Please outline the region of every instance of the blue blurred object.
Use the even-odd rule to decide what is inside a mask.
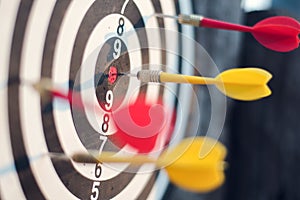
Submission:
[[[273,0],[272,3],[272,8],[277,9],[284,10],[289,12],[298,16],[300,16],[300,1],[298,0]]]

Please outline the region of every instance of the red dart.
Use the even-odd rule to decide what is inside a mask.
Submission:
[[[121,109],[116,112],[112,112],[112,118],[116,125],[117,130],[114,134],[109,136],[109,137],[114,144],[121,148],[128,145],[138,150],[139,153],[147,153],[151,152],[154,148],[157,142],[160,131],[161,132],[164,120],[164,112],[160,107],[151,111],[152,105],[146,104],[144,98],[144,94],[138,98],[136,102],[128,105]],[[58,90],[53,89],[49,91],[53,97],[60,98],[65,100],[69,102],[74,108],[79,109],[84,109],[84,107],[88,106],[92,108],[92,105],[84,105],[79,95],[75,92],[70,91],[66,94]],[[161,106],[161,103],[156,104]],[[169,140],[168,137],[166,142]]]
[[[199,15],[187,15],[181,14],[177,17],[178,16],[172,16],[166,15],[156,14],[156,16],[161,17],[169,17],[177,19],[179,23],[183,24],[187,24],[199,27],[215,28],[220,29],[231,30],[243,32],[250,32],[254,37],[257,41],[265,47],[275,51],[282,52],[287,52],[298,48],[299,44],[300,23],[296,20],[290,17],[282,16],[278,16],[267,18],[257,23],[253,27],[235,24],[213,19],[204,17]]]
[[[277,16],[273,17],[267,18],[257,23],[252,27],[234,24],[229,23],[215,20],[207,18],[203,18],[200,23],[200,26],[212,28],[218,28],[230,30],[234,30],[244,32],[250,32],[260,44],[272,50],[282,52],[287,52],[298,48],[300,40],[298,36],[300,32],[300,23],[296,20],[292,18],[283,16]]]
[[[140,95],[135,102],[130,104],[119,110],[112,112],[112,116],[115,123],[117,127],[117,131],[112,137],[115,143],[120,147],[125,146],[123,145],[128,144],[136,149],[141,153],[148,153],[154,150],[157,143],[160,134],[166,134],[165,136],[164,144],[168,143],[169,140],[174,127],[174,116],[169,116],[174,112],[166,112],[160,100],[155,104],[150,104],[146,103],[144,95]]]
[[[111,111],[111,115],[117,130],[114,134],[109,136],[112,142],[120,148],[126,145],[129,145],[134,148],[140,153],[148,153],[154,150],[157,143],[159,142],[165,146],[169,142],[173,132],[176,117],[175,112],[168,111],[164,107],[162,100],[159,100],[153,104],[146,103],[145,98],[145,94],[140,94],[134,103],[130,103],[122,108],[115,111]],[[70,103],[74,108],[82,110],[85,108],[93,110],[94,107],[92,103],[83,103],[80,96],[80,93],[70,90],[66,93],[52,87],[50,80],[42,79],[38,84],[34,84],[34,88],[41,93],[47,91],[51,94],[53,98],[58,98],[63,99]],[[161,134],[165,134],[164,137],[159,137]],[[163,138],[163,141],[158,141],[159,138]]]
[[[94,107],[91,105],[84,105],[82,101],[81,102],[80,94],[76,93],[77,92],[72,92],[70,89],[67,94],[64,93],[58,90],[53,90],[55,89],[51,90],[50,89],[51,96],[59,98],[64,99],[70,103],[70,104],[75,107],[73,108],[82,109],[83,111],[84,107],[88,106],[92,108]]]

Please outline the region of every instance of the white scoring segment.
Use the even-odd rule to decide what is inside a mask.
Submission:
[[[94,2],[93,0],[87,1],[72,1],[64,18],[60,30],[55,51],[53,70],[53,76],[52,80],[59,86],[67,92],[69,85],[68,86],[69,77],[70,63],[75,40],[79,27],[86,13],[89,8]],[[72,118],[71,107],[66,101],[57,100],[54,101],[54,108],[59,108],[54,111],[55,123],[58,131],[58,135],[60,139],[64,152],[70,155],[75,152],[80,151],[86,151],[85,147],[83,146],[78,137]],[[78,169],[75,163],[75,168],[84,176],[91,179],[91,168],[88,164],[86,168]],[[94,170],[94,166],[92,170]]]
[[[7,91],[7,82],[8,78],[9,62],[11,46],[15,22],[20,1],[18,0],[13,0],[9,1],[2,1],[0,4],[0,22],[1,26],[0,37],[0,89],[0,125],[1,129],[0,140],[0,149],[1,147],[0,155],[1,159],[0,166],[1,171],[0,176],[0,184],[1,198],[6,199],[25,199],[18,177],[17,173],[15,171],[14,162],[14,158],[12,153],[10,136],[7,112],[8,114]]]
[[[136,72],[142,65],[139,39],[130,21],[124,16],[117,14],[111,14],[101,20],[94,29],[89,39],[85,49],[83,63],[81,67],[81,83],[85,83],[85,90],[81,92],[83,98],[88,108],[91,103],[95,106],[94,110],[86,109],[85,111],[90,123],[98,133],[104,134],[100,131],[103,117],[105,113],[99,105],[94,89],[94,74],[97,56],[104,42],[111,38],[116,37],[121,39],[125,44],[129,53],[130,63],[130,71]],[[116,176],[126,168],[129,164],[105,164],[102,168],[102,174],[99,180],[106,180]],[[120,107],[134,101],[138,93],[140,84],[139,80],[132,78],[130,81],[126,96],[123,100],[123,103]],[[74,166],[85,176],[89,176],[91,175],[90,171],[94,170],[93,165],[89,166],[81,167],[82,165],[74,163]],[[124,33],[121,37],[117,35],[116,31],[119,24],[119,20],[122,16],[124,19]],[[137,151],[127,146],[118,153],[122,154],[126,154],[126,152],[134,153]],[[109,127],[110,125],[109,131],[105,134],[110,135],[115,133],[114,123],[110,122]],[[148,96],[148,101],[151,99],[157,99],[156,95]],[[156,87],[157,88],[151,88],[150,93],[155,92],[160,88]],[[142,170],[152,171],[153,167],[148,167]],[[118,86],[116,86],[114,90],[118,90]],[[139,185],[142,189],[140,181]],[[89,81],[89,86],[86,85]],[[142,31],[141,29],[136,31]],[[147,180],[143,182],[147,182]]]
[[[133,199],[138,199],[138,196],[147,185],[146,184],[151,177],[152,173],[139,173],[135,175],[135,176],[127,186],[127,187],[124,188],[123,192],[117,195],[116,197],[112,198],[112,200],[116,200]],[[140,171],[143,170],[143,166],[140,170]],[[154,198],[153,200],[155,200]]]
[[[57,42],[55,49],[55,53],[54,58],[52,75],[53,75],[52,81],[57,84],[66,90],[68,89],[69,74],[71,58],[75,40],[78,30],[83,19],[89,7],[93,4],[94,0],[86,0],[84,1],[72,1],[63,19],[63,21],[59,31]]]
[[[55,3],[55,1],[46,1],[48,2],[42,0],[34,2],[27,25],[24,41],[24,48],[22,54],[20,75],[22,80],[33,82],[40,80],[41,67],[45,40],[50,19]],[[26,150],[29,157],[33,157],[40,154],[49,152],[48,151],[42,127],[43,122],[41,118],[40,95],[31,87],[27,85],[21,85],[20,94],[21,123]],[[31,169],[39,186],[46,198],[60,199],[61,198],[66,199],[75,198],[75,196],[70,193],[61,181],[55,170],[49,157],[46,156],[38,160],[31,162]],[[45,184],[47,183],[54,183],[52,184]]]
[[[88,86],[82,93],[83,100],[89,104],[95,105],[95,110],[91,112],[91,110],[87,109],[85,111],[91,124],[95,130],[99,132],[101,122],[104,112],[98,104],[94,89],[93,81],[97,56],[104,42],[110,38],[119,36],[113,31],[117,29],[119,17],[123,17],[125,20],[125,30],[129,32],[128,34],[124,34],[124,37],[120,37],[126,45],[129,52],[131,66],[131,70],[142,65],[140,48],[137,36],[130,21],[123,16],[118,14],[111,14],[102,19],[96,26],[90,36],[85,49],[83,60],[81,75],[81,79],[82,83],[91,83],[90,87]],[[81,151],[85,151],[85,149],[82,145],[77,136],[76,130],[72,127],[73,123],[71,114],[68,109],[56,109],[54,112],[55,119],[61,143],[65,152],[70,155],[75,152]],[[129,165],[127,163],[122,165],[108,165],[103,166],[100,180],[106,180],[115,177]],[[55,60],[54,70],[56,68],[53,78],[56,83],[65,83],[68,79],[68,70],[62,70],[56,59]],[[84,176],[90,179],[95,179],[92,173],[94,170],[94,165],[86,165],[75,163],[73,163],[74,167]],[[134,79],[130,81],[128,91],[137,91],[140,84],[137,80]],[[60,100],[55,100],[54,107],[63,107]],[[132,152],[136,151],[125,146],[120,153],[128,151]],[[132,97],[133,93],[129,92],[124,101],[125,104],[126,99],[134,99]],[[108,132],[108,134],[112,134],[116,131],[112,128]],[[57,56],[63,60],[64,60],[62,56]],[[111,122],[110,127],[114,127]]]
[[[87,1],[73,1],[69,7],[65,15],[59,32],[54,58],[53,73],[52,71],[53,76],[52,80],[62,89],[67,93],[69,86],[68,84],[69,78],[70,65],[72,53],[76,36],[81,23],[87,11],[94,2],[93,0]],[[71,109],[70,105],[66,101],[55,99],[54,104],[54,118],[56,126],[59,139],[63,149],[66,154],[70,155],[75,152],[82,151],[86,151],[85,147],[82,144],[78,137],[73,121],[72,116]],[[86,178],[91,178],[91,176],[87,174]]]
[[[72,1],[72,2],[63,20],[60,30],[55,51],[53,70],[53,81],[59,85],[67,93],[68,87],[70,64],[72,53],[74,46],[75,39],[80,25],[87,11],[94,1],[90,0],[91,1]],[[54,114],[55,123],[58,131],[58,135],[60,139],[61,144],[66,154],[70,155],[75,152],[80,151],[86,151],[85,147],[83,146],[78,137],[72,118],[72,114],[70,109],[70,105],[65,101],[61,101],[57,99],[54,102],[54,108],[56,108]],[[86,177],[91,179],[91,167],[87,166],[83,172],[77,169],[75,164],[75,167],[80,173]]]
[[[179,60],[179,56],[183,56],[182,64],[181,66],[183,74],[193,75],[193,69],[194,62],[194,54],[187,54],[194,48],[193,44],[194,32],[192,27],[182,26],[182,33],[175,34],[178,32],[176,21],[172,19],[168,19],[164,18],[164,21],[166,29],[166,33],[169,37],[166,37],[167,53],[167,71],[172,73],[176,73],[178,69],[176,65]],[[186,84],[180,85],[180,94],[173,92],[176,88],[174,84],[166,84],[166,87],[164,99],[167,103],[173,101],[170,97],[176,94],[178,99],[177,113],[175,127],[172,138],[171,143],[174,144],[178,143],[184,136],[186,132],[188,122],[187,122],[189,114],[191,103],[191,99],[196,98],[196,97],[192,95],[193,91],[192,87]],[[151,193],[149,195],[149,199],[161,199],[165,193],[168,183],[168,179],[167,174],[163,172],[159,174],[156,183],[152,189]],[[174,5],[172,0],[160,0],[161,5],[163,13],[169,15],[177,15]],[[190,1],[181,0],[177,3],[179,3],[180,12],[185,13],[192,13],[192,6]],[[173,41],[180,41],[182,48],[180,55],[178,51],[179,48],[178,43],[174,43]],[[177,37],[181,37],[179,36],[186,38],[186,41],[184,42]]]
[[[177,27],[178,25],[176,21],[176,20],[168,18],[163,18],[165,26],[166,32],[166,71],[169,73],[178,73],[179,63],[179,36]],[[164,94],[164,101],[170,109],[175,107],[174,106],[174,95],[176,94],[177,84],[173,83],[165,83],[165,86],[167,89]],[[162,8],[162,12],[166,14],[167,15],[176,15],[175,5],[171,3],[173,3],[173,0],[163,0],[161,1],[160,1]]]
[[[124,42],[129,53],[130,65],[130,70],[133,70],[142,64],[141,57],[140,46],[138,41],[138,37],[135,32],[132,24],[127,18],[119,14],[111,14],[102,19],[96,26],[89,38],[85,49],[80,74],[80,83],[85,86],[81,93],[82,98],[86,107],[85,112],[90,124],[99,135],[110,135],[116,132],[115,124],[110,119],[108,131],[104,134],[101,129],[103,118],[106,112],[102,109],[98,103],[98,100],[95,93],[94,82],[96,62],[99,53],[105,42],[111,38],[119,38]],[[129,164],[112,164],[110,165],[103,165],[100,180],[105,180],[110,179],[120,174]],[[131,78],[126,95],[121,106],[126,104],[130,100],[134,100],[136,95],[133,95],[132,91],[139,89],[140,81]],[[91,179],[95,179],[92,173],[94,170],[94,165],[85,165],[74,163],[74,165],[79,172]],[[124,34],[120,38],[116,31],[119,25],[119,20],[121,17],[124,19]],[[118,153],[122,154],[126,154],[126,152],[136,152],[136,150],[129,147],[130,146],[126,146]],[[67,145],[77,146],[68,140]],[[90,105],[93,105],[94,109],[90,110]],[[129,34],[125,33],[127,30]]]
[[[179,63],[179,40],[178,35],[179,37],[177,26],[177,22],[172,19],[164,18],[165,31],[166,37],[166,71],[170,73],[178,73]],[[156,183],[153,187],[147,199],[161,199],[167,188],[169,182],[167,174],[163,171],[161,171],[157,179]],[[175,83],[165,83],[165,89],[163,99],[166,107],[171,110],[174,109],[174,98],[176,98],[176,91],[177,87]],[[162,13],[169,15],[176,15],[176,10],[172,0],[161,0]]]
[[[156,18],[152,16],[155,12],[153,5],[151,1],[139,0],[134,0],[135,3],[143,15],[143,19],[145,23],[146,32],[148,40],[149,47],[149,68],[152,69],[160,69],[162,68],[162,64],[161,59],[162,61],[161,48],[161,40],[159,26]],[[156,101],[159,95],[159,84],[155,83],[148,83],[148,91],[152,91],[146,94],[146,102],[148,103],[152,103]],[[144,48],[146,47],[141,47]]]

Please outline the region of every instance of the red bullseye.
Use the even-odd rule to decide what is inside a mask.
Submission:
[[[114,84],[117,79],[117,68],[115,66],[111,66],[109,70],[108,78],[108,82],[111,84]]]

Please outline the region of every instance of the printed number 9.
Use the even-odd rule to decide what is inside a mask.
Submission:
[[[113,58],[115,59],[119,58],[120,54],[121,54],[121,50],[122,44],[120,39],[116,39],[114,43],[114,47]]]
[[[110,110],[112,108],[113,104],[113,94],[112,90],[108,90],[106,94],[106,99],[105,97],[106,101],[105,108],[106,110]]]

